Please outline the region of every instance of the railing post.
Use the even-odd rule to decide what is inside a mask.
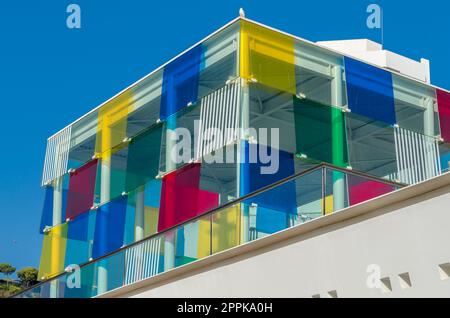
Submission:
[[[135,241],[138,241],[144,239],[145,227],[145,195],[144,186],[142,186],[136,191],[135,200]]]
[[[434,112],[434,103],[432,98],[428,97],[424,101],[425,110],[424,115],[424,130],[425,138],[430,137],[430,139],[435,136],[434,127],[435,123]],[[439,169],[435,169],[433,163],[435,162],[434,147],[427,142],[425,145],[425,166],[426,164],[425,171],[425,180],[436,176]]]
[[[346,164],[344,161],[344,146],[345,137],[344,133],[345,125],[341,109],[336,107],[343,107],[342,88],[342,70],[340,65],[333,67],[332,94],[332,103],[333,107],[331,116],[332,116],[331,122],[332,128],[332,153],[333,165],[342,166]],[[343,173],[337,171],[333,171],[333,212],[345,208],[345,177]]]
[[[62,223],[62,213],[63,191],[63,176],[54,179],[53,205],[53,214],[52,218],[53,232],[60,229],[54,228]],[[60,270],[61,264],[59,263],[60,257],[60,249],[61,239],[59,238],[57,239],[52,239],[51,248],[51,258],[50,262],[51,274],[57,274]],[[50,283],[50,298],[58,298],[58,280],[55,280]],[[59,152],[58,154],[59,147],[57,147],[57,155],[56,153],[57,162],[59,162]],[[57,235],[61,235],[58,232]]]
[[[171,158],[174,153],[174,148],[176,145],[176,114],[173,114],[167,118],[166,125],[166,142],[165,159],[166,173],[175,170],[176,168],[175,158]],[[175,267],[175,232],[168,232],[164,237],[164,271],[171,269]]]
[[[249,85],[247,80],[243,78],[240,78],[241,92],[241,110],[240,114],[241,120],[240,119],[241,124],[239,138],[237,146],[238,147],[237,154],[237,189],[238,197],[245,195],[244,190],[244,185],[248,182],[245,171],[243,171],[243,165],[248,158],[246,157],[245,148],[245,141],[248,140],[249,118],[250,98]],[[248,242],[250,238],[249,237],[249,207],[245,204],[241,204],[240,214],[241,220],[241,236],[242,242]]]
[[[111,180],[111,170],[112,150],[108,149],[102,154],[101,165],[101,185],[100,200],[100,204],[104,204],[109,202],[110,198]],[[108,260],[104,259],[99,262],[98,266],[97,275],[97,294],[105,293],[108,289],[108,276],[107,261]],[[108,231],[107,227],[100,232],[105,236],[101,238],[101,242],[98,243],[102,245],[105,239],[106,241],[106,236]],[[103,225],[106,226],[106,224]]]

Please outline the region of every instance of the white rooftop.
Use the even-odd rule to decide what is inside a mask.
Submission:
[[[384,50],[381,44],[367,39],[355,39],[353,40],[323,41],[316,42],[320,45],[334,50],[346,55],[359,59],[386,69],[393,70],[408,76],[429,84],[431,83],[430,74],[430,61],[422,58],[419,62],[414,60],[390,51]]]

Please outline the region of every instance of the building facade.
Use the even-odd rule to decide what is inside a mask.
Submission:
[[[25,297],[94,297],[151,278],[251,242],[266,238],[287,229],[301,227],[316,219],[329,218],[336,212],[441,175],[448,170],[450,158],[450,92],[430,85],[425,62],[417,63],[364,43],[371,53],[350,53],[333,42],[312,43],[244,18],[239,17],[48,139],[42,184],[46,191],[40,229],[43,239],[39,276],[42,283],[18,296]],[[385,60],[371,60],[373,55],[384,56]]]

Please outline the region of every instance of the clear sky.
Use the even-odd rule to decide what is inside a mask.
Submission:
[[[0,187],[0,262],[9,262],[18,268],[30,265],[38,267],[42,237],[38,233],[43,194],[40,184],[47,138],[99,104],[237,16],[240,7],[244,8],[249,18],[313,41],[361,38],[381,39],[379,30],[369,30],[366,25],[366,7],[372,3],[379,3],[384,8],[384,42],[386,49],[417,59],[423,57],[431,60],[432,83],[450,89],[450,28],[448,22],[450,2],[439,0],[417,1],[397,0],[393,1],[333,0],[305,1],[264,0],[240,1],[235,0],[175,1],[126,0],[121,1],[95,0],[56,0],[50,1],[0,0],[0,91],[2,154],[0,161],[2,169]],[[66,27],[66,8],[71,2],[81,6],[81,30],[71,30]]]

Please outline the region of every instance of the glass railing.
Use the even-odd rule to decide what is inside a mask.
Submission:
[[[137,282],[240,245],[310,221],[396,190],[405,185],[380,179],[361,173],[347,170],[326,164],[321,164],[245,196],[187,222],[122,248],[114,252],[79,266],[68,267],[64,273],[15,295],[19,298],[81,298],[94,297],[115,289]]]

